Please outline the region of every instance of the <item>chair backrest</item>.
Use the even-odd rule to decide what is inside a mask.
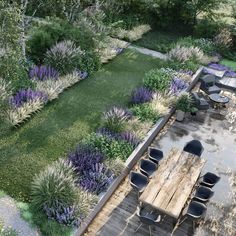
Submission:
[[[213,173],[209,172],[207,172],[203,177],[203,183],[204,183],[209,186],[210,186],[210,187],[215,185],[220,179],[220,177]]]
[[[200,185],[197,189],[195,194],[194,197],[202,201],[207,201],[214,195],[214,191],[212,191],[212,189],[208,187],[202,186]]]
[[[146,159],[141,159],[140,164],[140,168],[145,169],[156,169],[157,167],[157,165],[151,161]]]
[[[205,84],[207,87],[215,85],[216,79],[214,75],[206,75],[201,78],[201,83]]]
[[[196,219],[198,219],[202,217],[205,213],[207,209],[206,205],[202,203],[195,201],[191,201],[188,208],[187,212],[187,216],[188,215]]]
[[[138,210],[137,214],[140,220],[143,224],[150,225],[154,225],[156,223],[155,219],[154,219],[152,214],[150,213],[142,214],[143,208],[138,208]]]
[[[200,157],[204,149],[200,141],[198,140],[193,140],[189,142],[188,142],[183,149],[185,151],[191,153]]]
[[[137,186],[138,186],[139,183],[146,184],[148,183],[148,178],[144,175],[141,173],[136,172],[132,171],[131,170],[129,177],[131,183]]]
[[[149,156],[155,155],[156,156],[160,157],[160,159],[163,158],[163,152],[160,150],[156,148],[150,147],[149,146],[148,151]]]

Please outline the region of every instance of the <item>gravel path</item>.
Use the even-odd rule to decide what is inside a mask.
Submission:
[[[16,205],[15,201],[11,198],[7,196],[3,196],[5,197],[0,198],[0,218],[3,222],[4,223],[4,227],[9,227],[13,229],[17,232],[19,236],[38,236],[40,235],[36,229],[31,228],[31,226],[25,221],[21,218],[20,213]]]
[[[129,46],[128,47],[128,48],[136,50],[141,53],[145,54],[146,55],[150,55],[154,57],[161,58],[159,59],[167,60],[167,56],[166,55],[156,51],[145,48],[135,46],[131,45]]]

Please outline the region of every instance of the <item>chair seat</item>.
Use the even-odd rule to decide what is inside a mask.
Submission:
[[[193,140],[189,142],[185,145],[183,150],[186,152],[187,152],[200,157],[204,149],[200,141],[198,140]]]
[[[140,163],[140,169],[141,173],[147,176],[147,177],[151,177],[151,176],[157,169],[157,165],[151,161],[150,160],[146,160],[142,159]]]
[[[142,192],[144,190],[148,183],[148,178],[144,175],[140,173],[132,171],[130,174],[130,183],[132,186],[132,187],[136,189],[140,192]]]
[[[214,193],[210,188],[202,186],[198,187],[194,196],[195,199],[205,202],[209,200],[214,194]]]
[[[148,150],[149,154],[149,159],[155,163],[158,164],[160,160],[164,159],[163,158],[163,152],[160,150],[159,149],[150,147]]]
[[[208,88],[208,94],[219,93],[221,92],[221,90],[218,86],[214,85]]]
[[[213,187],[220,179],[220,177],[213,173],[209,172],[207,172],[203,177],[203,179],[201,183],[199,184],[209,187]]]
[[[187,216],[188,215],[193,218],[196,219],[198,219],[202,217],[206,211],[206,207],[205,204],[195,201],[192,201],[189,205],[187,212]]]

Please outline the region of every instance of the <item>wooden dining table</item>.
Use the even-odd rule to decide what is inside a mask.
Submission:
[[[159,166],[143,193],[140,196],[139,200],[143,203],[148,204],[159,211],[176,219],[180,217],[182,211],[194,188],[195,187],[205,162],[205,160],[199,157],[181,150],[175,149],[177,148],[172,148],[170,152],[160,161]]]

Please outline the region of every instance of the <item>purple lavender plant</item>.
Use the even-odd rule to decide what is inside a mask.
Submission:
[[[112,182],[114,178],[114,176],[110,170],[106,168],[107,167],[103,164],[99,163],[92,165],[90,170],[86,171],[84,171],[84,173],[82,177],[79,182],[79,184],[83,189],[96,194],[98,195],[99,194],[102,192],[106,191],[109,186]]]
[[[225,74],[225,76],[229,77],[236,78],[236,72],[231,70],[228,70]]]
[[[86,72],[83,72],[79,70],[77,70],[78,73],[81,78],[84,79],[88,77],[88,72],[84,71]]]
[[[230,69],[226,66],[221,64],[215,63],[211,63],[207,65],[209,66],[208,67],[212,69],[218,70],[221,71],[228,70]]]
[[[30,79],[33,79],[43,81],[50,79],[57,80],[59,76],[59,74],[57,70],[49,66],[45,66],[41,65],[42,66],[34,66],[34,67],[30,69],[29,74]]]
[[[48,98],[46,94],[40,91],[35,91],[31,89],[21,89],[23,90],[19,90],[14,96],[10,97],[9,102],[10,105],[15,108],[21,107],[24,103],[32,102],[38,100],[39,100],[44,103],[46,103],[48,100]]]
[[[140,104],[148,102],[153,98],[153,92],[148,89],[144,87],[140,87],[140,88],[135,89],[132,94],[131,101],[132,104]]]
[[[65,206],[61,203],[57,201],[54,207],[49,208],[46,204],[43,209],[49,219],[53,219],[57,221],[59,223],[68,226],[78,227],[80,224],[80,219],[77,217],[76,216],[77,208],[74,206],[68,206],[70,207]]]
[[[130,132],[126,131],[128,132],[124,132],[119,135],[119,139],[122,140],[126,141],[128,143],[134,148],[140,143],[140,140],[136,137],[134,133]]]
[[[185,90],[188,86],[188,83],[187,83],[183,80],[179,78],[173,78],[170,85],[170,90],[172,94],[178,95],[181,91]]]
[[[70,163],[71,162],[76,171],[79,175],[84,171],[91,169],[91,166],[101,162],[102,161],[104,157],[102,153],[98,151],[93,147],[87,144],[80,144],[79,146],[78,144],[76,151],[73,152],[68,155],[68,159]]]
[[[134,148],[138,145],[140,141],[135,135],[133,132],[125,131],[127,132],[117,133],[113,132],[108,129],[103,127],[104,128],[99,128],[96,133],[99,135],[105,136],[106,137],[110,139],[113,139],[119,141],[125,141],[131,145]]]

